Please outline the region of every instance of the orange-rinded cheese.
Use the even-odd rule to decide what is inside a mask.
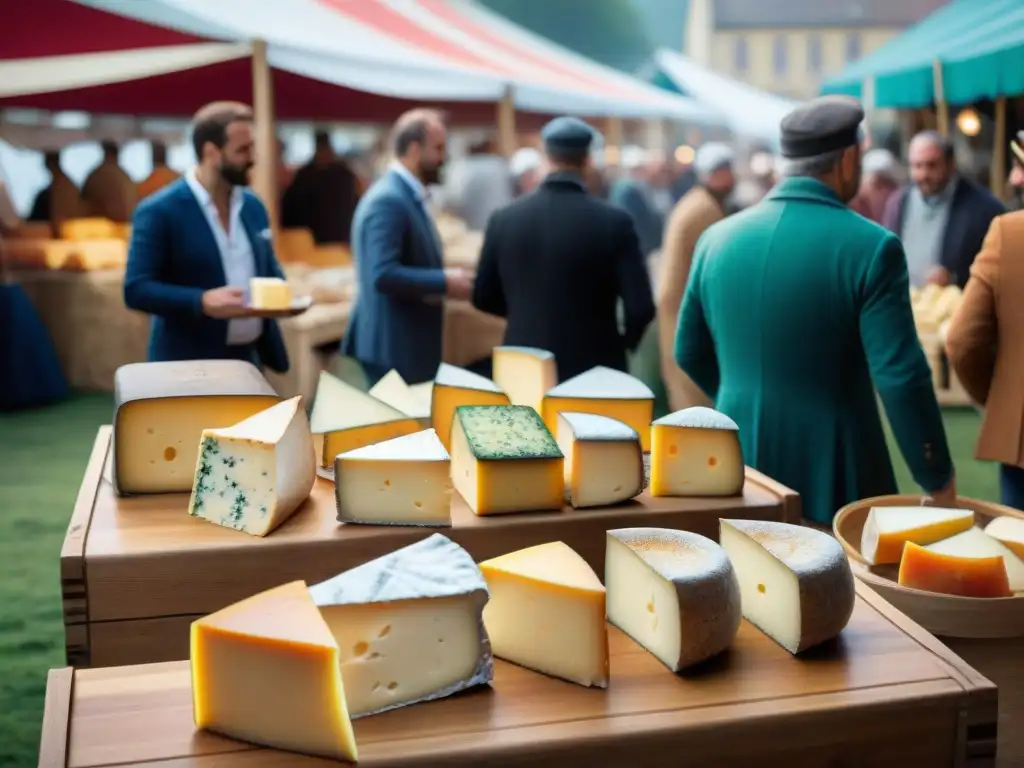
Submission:
[[[713,409],[704,407],[691,407],[668,415],[654,422],[651,427],[652,439],[650,485],[651,495],[656,497],[675,496],[730,496],[742,494],[745,478],[745,470],[738,427],[731,418]]]
[[[461,368],[444,363],[440,363],[431,392],[431,424],[445,448],[451,453],[452,429],[453,418],[456,408],[461,406],[478,405],[510,405],[510,398],[491,380]]]
[[[920,545],[931,544],[967,530],[974,525],[974,513],[970,510],[923,507],[871,507],[863,529],[860,548],[861,554],[870,564],[899,564],[905,542],[913,542]]]
[[[994,518],[985,528],[984,532],[989,536],[998,541],[1013,552],[1020,558],[1024,558],[1024,519],[1005,516]]]
[[[68,219],[60,224],[60,238],[64,240],[80,241],[84,240],[115,239],[119,238],[119,233],[114,222],[109,219],[98,217]]]
[[[191,661],[194,715],[196,726],[238,739],[270,747],[355,762],[357,751],[342,684],[339,646],[303,581],[294,581],[256,595],[196,621],[191,624]]]
[[[963,557],[935,552],[912,542],[906,542],[899,567],[898,583],[903,586],[926,591],[966,597],[1009,597],[1013,595],[1010,589],[1005,562],[1001,556],[979,557]]]
[[[518,405],[527,405],[541,412],[544,395],[559,383],[555,356],[549,351],[530,347],[508,346],[500,346],[493,349],[493,375],[495,383],[508,394],[512,403]]]
[[[653,415],[654,394],[646,385],[629,374],[602,366],[597,366],[554,387],[545,393],[541,412],[545,422],[552,432],[556,431],[558,413],[567,412],[591,413],[609,417],[625,423],[636,431],[640,436],[644,451],[650,451],[650,427]]]

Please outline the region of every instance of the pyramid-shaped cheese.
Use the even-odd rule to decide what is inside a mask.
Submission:
[[[447,450],[451,451],[452,422],[457,407],[470,405],[506,405],[510,403],[509,397],[490,379],[452,365],[441,363],[438,369],[432,390],[431,423]]]
[[[310,421],[312,433],[323,436],[320,461],[323,467],[333,466],[333,460],[337,455],[357,448],[419,431],[423,428],[416,419],[325,372],[321,372]]]
[[[871,507],[863,529],[860,548],[861,555],[871,564],[895,564],[900,562],[905,543],[911,542],[921,545],[931,544],[971,528],[974,523],[974,513],[970,510],[923,507],[892,507]]]
[[[422,397],[422,389],[415,390],[407,384],[397,370],[392,369],[369,390],[368,394],[409,416],[418,420],[426,426],[430,419],[430,399]]]
[[[778,522],[721,519],[720,524],[720,542],[731,561],[739,583],[744,617],[788,651],[795,654],[836,637],[846,626],[852,614],[856,597],[853,575],[842,547],[832,536],[812,528]]]
[[[998,557],[1004,558],[1010,589],[1014,592],[1024,592],[1024,559],[1019,557],[1007,547],[980,529],[972,527],[962,533],[926,546],[928,550],[935,553],[971,558]]]
[[[624,372],[602,366],[597,366],[552,388],[544,395],[541,412],[545,422],[552,431],[557,430],[557,414],[564,411],[599,414],[624,422],[639,434],[645,451],[650,451],[650,426],[653,416],[654,394],[643,382]]]
[[[741,597],[736,576],[726,553],[718,544],[698,534],[677,530],[653,528],[632,528],[608,531],[605,567],[605,581],[608,593],[608,619],[642,645],[674,672],[707,660],[732,645],[742,619]]]
[[[605,621],[605,588],[590,566],[573,550],[562,542],[553,542],[521,550],[480,563],[492,598],[484,610],[484,620],[495,656],[528,668],[586,686],[607,687],[609,676],[608,642]]]
[[[509,395],[512,404],[530,406],[540,411],[545,393],[557,385],[558,379],[556,362],[554,354],[547,350],[529,347],[513,346],[500,346],[493,349],[492,360],[494,382]]]
[[[618,420],[595,414],[563,412],[558,415],[557,441],[564,457],[564,480],[570,503],[575,508],[613,505],[629,500],[641,493],[644,483],[643,451],[639,436],[635,430]]]
[[[704,407],[692,407],[668,415],[654,422],[651,427],[652,438],[650,492],[654,497],[719,496],[734,496],[742,493],[745,477],[745,470],[737,425],[731,418],[713,409]]]
[[[463,548],[439,533],[343,573],[310,589],[341,650],[341,667],[351,717],[372,714],[423,701],[444,697],[476,685],[489,683],[493,676],[493,658],[481,615],[488,598],[487,585],[471,556]]]
[[[984,532],[1001,543],[1016,554],[1019,558],[1024,558],[1024,519],[1006,516],[995,517],[985,528]]]
[[[423,431],[356,449],[337,456],[334,463],[338,520],[347,523],[442,526],[450,526],[451,489],[449,456],[433,429]]]
[[[296,581],[268,590],[191,623],[191,665],[195,725],[234,738],[274,748],[344,760],[357,760],[357,749],[348,713],[339,663],[339,647],[313,601],[304,582]]]
[[[308,497],[316,478],[316,461],[308,421],[299,396],[277,404],[231,427],[205,430],[202,435],[189,509],[190,514],[217,524],[257,536],[265,536],[290,517]]]

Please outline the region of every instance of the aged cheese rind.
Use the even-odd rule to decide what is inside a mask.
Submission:
[[[293,298],[290,285],[283,279],[275,277],[252,277],[250,281],[250,306],[255,309],[272,310],[281,310],[290,308]]]
[[[220,525],[257,536],[266,536],[295,513],[308,497],[316,479],[316,460],[306,413],[301,406],[301,396],[277,404],[231,427],[203,432],[188,513]]]
[[[1024,592],[1024,560],[1007,547],[980,529],[973,527],[964,532],[924,547],[932,552],[963,557],[984,557],[999,556],[1004,558],[1010,589],[1015,592]]]
[[[562,412],[558,415],[557,440],[564,457],[564,480],[569,503],[575,508],[582,508],[618,504],[633,498],[642,492],[645,482],[642,444],[637,431],[620,421],[596,414]]]
[[[510,398],[512,405],[527,405],[540,411],[545,393],[558,384],[557,366],[554,354],[550,351],[531,347],[513,346],[500,346],[493,349],[492,362],[494,381]]]
[[[561,510],[564,505],[563,457],[557,443],[535,410],[527,406],[461,406],[456,409],[451,447],[451,465],[453,485],[474,514],[485,515],[530,511]]]
[[[730,647],[740,626],[742,615],[740,588],[730,560],[719,545],[703,536],[685,531],[654,528],[630,528],[607,531],[605,582],[608,593],[608,619],[654,655],[671,670],[676,672],[709,659]]]
[[[639,434],[645,451],[650,451],[650,426],[653,416],[654,394],[644,383],[627,373],[602,366],[597,366],[553,387],[544,395],[541,412],[545,422],[552,431],[557,430],[557,415],[564,411],[600,414],[626,423]]]
[[[510,405],[509,397],[492,380],[461,368],[441,362],[436,374],[431,393],[431,424],[448,451],[452,451],[452,435],[454,415],[457,408],[461,406],[484,405]]]
[[[202,430],[233,425],[279,402],[280,398],[260,371],[249,362],[225,360],[200,360],[136,363],[120,366],[114,376],[115,398],[112,481],[119,495],[188,492],[192,487]]]
[[[483,562],[479,566],[489,586],[491,598],[484,610],[483,617],[495,656],[542,673],[568,680],[584,686],[607,687],[609,676],[608,640],[605,619],[605,589],[597,575],[578,554],[562,542],[552,542],[521,550]]]
[[[836,637],[846,626],[852,614],[855,602],[854,578],[845,554],[837,541],[826,533],[807,527],[771,521],[726,520],[720,521],[720,542],[732,562],[740,588],[744,617],[787,650],[795,654]]]
[[[408,385],[397,370],[392,369],[369,390],[368,394],[409,416],[418,420],[425,426],[429,426],[430,416],[430,389],[426,390],[424,395],[424,388],[415,389]],[[429,388],[432,383],[426,383]]]
[[[488,600],[488,589],[481,572],[468,553],[446,537],[436,534],[311,587],[310,592],[338,641],[350,715],[354,718],[444,697],[493,680],[493,656],[481,613]]]
[[[1009,585],[1005,560],[998,555],[986,557],[964,557],[933,552],[913,542],[907,542],[903,550],[898,575],[898,583],[909,588],[956,596],[982,598],[1009,597],[1013,595]]]
[[[433,429],[420,432],[357,449],[337,456],[334,463],[338,520],[342,522],[381,525],[450,526],[451,487],[450,472],[450,458]]]
[[[741,494],[745,480],[745,470],[737,424],[732,419],[714,409],[702,407],[692,407],[668,415],[652,423],[651,430],[652,437],[650,491],[653,497],[676,496],[733,496]]]
[[[870,510],[863,529],[860,547],[861,554],[870,564],[899,564],[905,543],[911,542],[921,545],[927,545],[964,531],[972,527],[974,523],[974,513],[970,510],[919,507],[875,507]]]
[[[304,582],[296,581],[268,590],[191,623],[190,644],[194,718],[196,726],[260,745],[338,759],[355,761],[358,757],[339,667],[339,647],[312,600]]]
[[[1001,543],[1016,554],[1019,558],[1024,558],[1024,519],[1005,516],[995,517],[985,528],[984,532]]]

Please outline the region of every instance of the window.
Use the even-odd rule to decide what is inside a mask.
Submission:
[[[822,53],[822,41],[820,35],[816,34],[812,34],[808,39],[807,44],[807,58],[808,70],[812,73],[817,74],[822,71],[823,58]]]
[[[845,57],[848,63],[860,58],[862,53],[861,46],[861,38],[859,32],[851,32],[846,35],[845,42]]]
[[[772,60],[774,73],[780,76],[785,74],[787,70],[787,56],[788,52],[786,36],[781,35],[776,35],[773,40]]]
[[[747,71],[749,66],[749,61],[747,41],[744,37],[739,36],[735,39],[733,48],[734,70],[739,73],[743,73]]]

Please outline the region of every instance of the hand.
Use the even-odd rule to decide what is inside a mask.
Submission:
[[[928,277],[927,283],[944,287],[951,284],[951,273],[945,268],[940,266],[935,268]]]
[[[444,268],[445,281],[446,283],[446,294],[448,298],[469,300],[471,298],[473,290],[473,280],[470,274],[464,269],[460,267]]]
[[[955,477],[953,477],[944,488],[931,492],[929,495],[932,505],[947,508],[957,508],[957,495]]]
[[[229,286],[205,291],[202,295],[202,308],[205,315],[216,319],[229,319],[242,316],[245,311],[245,293],[243,289]]]

